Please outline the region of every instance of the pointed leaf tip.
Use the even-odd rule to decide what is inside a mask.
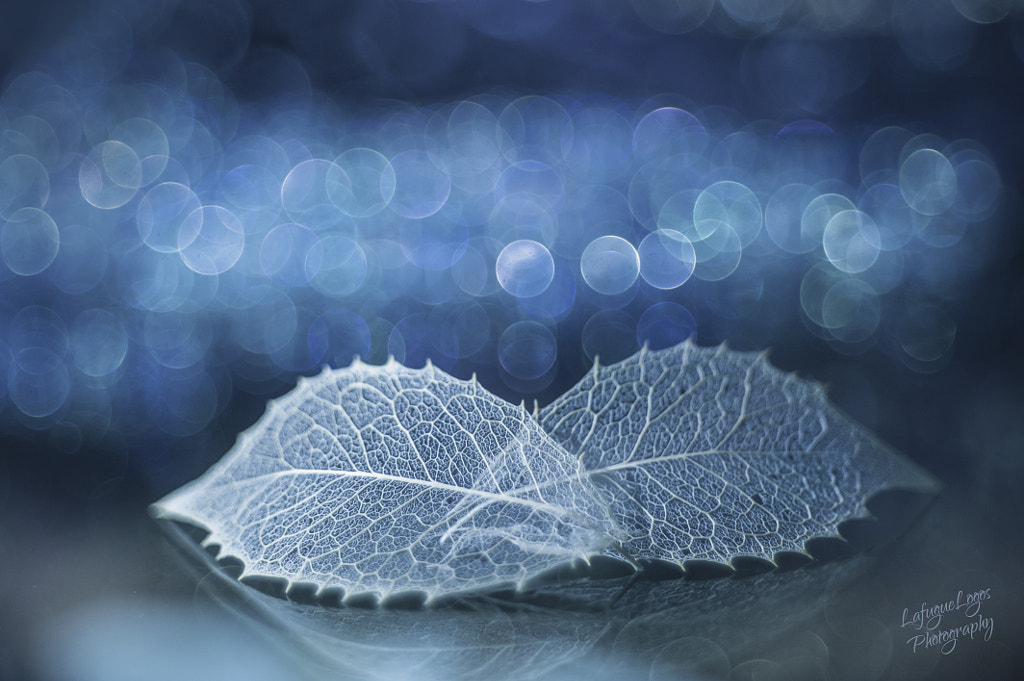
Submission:
[[[577,460],[547,436],[522,405],[517,407],[433,368],[409,369],[392,362],[382,367],[361,364],[300,382],[293,391],[270,404],[265,414],[211,470],[156,504],[164,515],[209,529],[209,540],[244,562],[246,574],[315,584],[319,588],[338,587],[351,594],[420,591],[442,595],[512,585],[577,557],[601,551],[617,531],[605,505],[581,471]],[[386,528],[390,539],[383,545],[379,528]]]
[[[546,407],[505,403],[479,385],[475,372],[467,382],[451,377],[428,361],[422,369],[407,369],[390,356],[383,366],[365,364],[357,354],[348,368],[299,377],[292,392],[268,403],[266,413],[209,472],[153,505],[153,516],[189,522],[210,532],[203,544],[218,544],[220,554],[241,558],[246,576],[276,577],[362,597],[421,591],[429,602],[448,594],[522,585],[546,570],[603,552],[638,566],[649,561],[696,565],[704,560],[729,565],[740,556],[776,563],[779,551],[807,555],[807,541],[839,536],[840,522],[869,516],[865,502],[880,491],[902,488],[934,494],[939,482],[828,404],[822,385],[774,368],[765,352],[735,352],[724,344],[704,349],[689,339],[670,349],[651,351],[648,345],[624,362],[602,367],[598,358],[582,381]],[[381,555],[380,528],[403,541]]]
[[[672,348],[639,354],[604,369],[597,380],[584,380],[540,411],[540,424],[582,460],[596,486],[606,494],[614,517],[625,524],[625,552],[639,559],[669,561],[708,560],[726,564],[741,554],[771,560],[775,552],[801,546],[810,539],[837,535],[840,522],[863,515],[867,499],[886,489],[908,488],[926,492],[935,490],[932,478],[830,405],[817,384],[787,375],[771,365],[764,353],[734,352],[723,344],[708,349],[685,343]]]

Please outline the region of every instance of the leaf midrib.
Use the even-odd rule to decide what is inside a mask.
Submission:
[[[331,476],[377,480],[386,480],[469,495],[491,500],[515,503],[567,517],[577,517],[574,513],[561,506],[533,501],[512,495],[538,490],[559,484],[572,482],[575,478],[569,476],[547,480],[540,484],[512,490],[506,494],[501,494],[434,481],[373,472],[330,470],[326,469],[298,469],[294,468],[231,481],[236,483],[251,482],[297,475]],[[685,452],[644,459],[624,461],[595,469],[587,469],[581,477],[589,479],[597,475],[696,457],[713,455],[762,456],[778,456],[786,454],[805,456],[817,454],[817,451],[756,450],[721,450],[711,449],[693,452]]]
[[[820,454],[821,452],[814,450],[789,451],[785,450],[744,450],[712,449],[692,452],[684,452],[655,457],[640,459],[632,459],[595,469],[587,469],[587,475],[590,476],[632,468],[638,468],[648,465],[676,461],[693,457],[717,455],[756,456],[772,456],[793,455],[804,456]]]
[[[501,494],[459,486],[441,482],[380,473],[323,469],[294,469],[277,471],[230,481],[235,484],[255,482],[267,479],[275,479],[292,476],[307,475],[318,477],[328,476],[369,479],[377,481],[391,481],[479,497],[493,501],[514,503],[566,517],[576,517],[576,515],[564,507],[552,504],[539,502],[511,495],[517,493],[537,490],[551,485],[573,481],[569,477],[552,480],[543,485],[539,485],[513,490],[506,494]]]

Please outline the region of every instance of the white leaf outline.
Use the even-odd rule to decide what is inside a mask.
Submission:
[[[679,563],[702,559],[728,564],[742,555],[772,561],[780,551],[806,552],[805,542],[820,537],[837,537],[840,522],[869,515],[864,502],[881,490],[903,488],[931,493],[939,487],[933,478],[851,421],[826,401],[823,387],[777,370],[767,360],[767,353],[737,353],[724,347],[701,348],[690,342],[654,353],[647,349],[611,367],[596,366],[580,383],[530,418],[522,407],[516,409],[479,387],[475,379],[461,382],[431,367],[412,371],[392,361],[380,368],[356,362],[349,368],[302,380],[295,390],[269,406],[266,414],[210,472],[154,505],[154,516],[197,524],[211,532],[205,543],[221,545],[221,554],[242,558],[246,574],[279,577],[289,582],[311,581],[322,590],[338,586],[350,594],[371,593],[379,597],[410,590],[425,591],[428,600],[453,593],[487,590],[510,585],[518,589],[548,569],[602,552],[629,560],[655,560]],[[513,422],[542,446],[538,449],[523,448],[520,436],[509,438],[522,471],[532,476],[538,451],[553,452],[557,464],[553,475],[510,490],[515,495],[569,489],[568,503],[541,503],[486,491],[487,484],[500,486],[494,470],[485,465],[470,485],[454,485],[365,471],[349,471],[340,477],[412,485],[465,496],[428,530],[441,530],[433,548],[449,547],[447,553],[431,561],[432,574],[415,579],[371,580],[362,575],[310,574],[269,566],[224,524],[224,512],[208,505],[220,485],[239,485],[229,470],[240,462],[244,468],[274,460],[250,455],[260,433],[297,419],[305,396],[323,377],[354,376],[375,372],[378,379],[427,375],[500,409],[502,428]],[[702,487],[693,483],[693,461],[709,480],[719,478],[720,488],[745,501],[746,509],[693,515],[725,529],[726,540],[701,537],[674,525],[681,519],[656,510],[666,500],[680,500]],[[759,410],[749,410],[751,402],[773,392],[786,396],[761,411],[793,406],[799,419],[810,419],[819,429],[806,435],[806,427],[784,429],[785,422],[768,422],[799,446],[723,448]],[[548,535],[539,539],[515,535],[526,526],[474,521],[489,505],[511,501],[522,507],[581,523],[569,531],[584,533],[574,541],[562,541],[547,520]],[[459,571],[458,563],[482,541],[512,545],[523,554],[512,575],[438,578],[438,571]],[[682,433],[692,438],[681,452],[646,457],[641,449],[665,414],[696,419],[696,427]],[[697,448],[690,446],[705,432],[703,408],[713,404],[721,421],[731,416],[728,389],[743,374],[739,413],[712,447]],[[766,515],[774,526],[751,532],[751,510],[763,519],[767,489],[803,509],[803,517]],[[647,413],[637,434],[607,436],[609,427],[638,420],[604,418],[613,409],[630,411],[639,405]],[[770,463],[795,475],[788,485],[766,484],[765,474],[750,462]],[[721,384],[698,408],[674,414],[688,397],[715,380]],[[749,485],[731,484],[701,462],[730,461],[725,473],[743,472]],[[652,420],[656,400],[670,394],[688,370],[696,377]],[[637,499],[638,485],[622,474],[642,472],[655,492],[654,503]],[[642,399],[619,398],[623,385],[643,386],[652,379]],[[793,467],[794,456],[817,472],[815,482]],[[326,431],[314,421],[303,434],[323,432],[337,443],[335,432]],[[539,429],[529,430],[536,419],[565,449]],[[289,475],[320,475],[324,471],[292,470]],[[721,371],[730,362],[744,369],[740,373]],[[662,446],[678,447],[675,431]],[[366,468],[372,468],[367,447],[362,447]],[[794,491],[793,481],[806,485],[803,495]],[[705,539],[705,545],[693,551],[693,539]],[[635,375],[631,381],[616,381],[631,370]],[[419,499],[418,494],[388,515]],[[245,482],[277,477],[256,475]],[[466,513],[448,525],[443,524],[460,512]],[[611,399],[598,393],[614,388]],[[436,512],[438,503],[424,505]],[[616,454],[626,446],[629,454]]]
[[[369,593],[379,598],[406,591],[423,591],[428,601],[454,593],[522,586],[532,578],[573,560],[585,560],[616,540],[617,528],[577,461],[549,438],[523,406],[514,406],[481,389],[475,380],[460,381],[428,365],[422,370],[408,369],[391,360],[384,366],[365,365],[356,359],[350,367],[301,380],[294,390],[269,405],[266,413],[209,472],[153,505],[154,516],[198,525],[210,533],[203,543],[219,545],[219,556],[234,556],[245,564],[241,577],[255,575],[316,584],[320,591],[338,587],[349,595]],[[426,400],[432,420],[414,421],[417,400]],[[417,437],[396,425],[404,419],[427,428]],[[473,416],[485,437],[478,442],[464,427]],[[477,466],[470,479],[455,467],[459,461]],[[316,468],[311,462],[327,460],[334,454],[335,469]],[[354,410],[344,407],[353,390],[362,392]],[[352,451],[340,446],[343,435],[362,445]],[[390,399],[392,404],[367,422],[362,421]],[[381,447],[369,447],[364,437],[379,436]],[[388,467],[408,468],[407,474],[387,474]],[[407,411],[394,408],[400,398],[409,402]],[[340,417],[329,430],[325,425],[330,415]],[[346,536],[346,524],[364,524]],[[447,397],[438,409],[432,398]]]
[[[684,566],[688,561],[709,561],[728,565],[743,556],[774,562],[778,553],[807,553],[806,543],[815,538],[838,537],[841,522],[871,516],[864,504],[879,491],[904,489],[934,494],[938,481],[853,422],[827,401],[823,387],[772,367],[765,353],[740,353],[725,347],[701,348],[690,340],[673,347],[651,352],[646,345],[637,355],[605,368],[599,364],[575,386],[535,414],[544,429],[581,459],[591,478],[608,499],[614,516],[628,537],[619,550],[634,560],[656,560]],[[750,447],[751,435],[770,436],[773,428],[780,438],[769,446]],[[736,391],[735,377],[743,377],[738,410],[728,401]],[[699,440],[721,423],[718,434],[703,444]],[[730,441],[747,436],[747,447],[730,447]],[[780,484],[771,478],[788,474],[790,484]],[[797,416],[796,427],[779,416]],[[755,416],[767,421],[748,428]],[[767,403],[751,411],[752,401]],[[728,478],[742,476],[742,485]],[[688,419],[695,427],[682,428]]]

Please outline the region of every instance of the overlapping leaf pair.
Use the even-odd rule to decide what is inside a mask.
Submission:
[[[686,344],[659,351],[644,351],[611,367],[596,366],[580,383],[534,415],[491,394],[474,381],[460,381],[431,366],[415,371],[393,362],[377,367],[361,363],[301,380],[293,391],[269,405],[267,412],[208,473],[154,504],[154,516],[196,524],[209,532],[206,542],[243,561],[245,574],[381,597],[408,591],[423,591],[429,600],[454,593],[524,585],[531,578],[565,563],[607,552],[630,561],[732,561],[741,556],[772,560],[779,552],[802,551],[810,538],[837,536],[839,522],[866,515],[865,501],[885,489],[935,490],[935,480],[830,406],[819,386],[773,368],[764,355]]]

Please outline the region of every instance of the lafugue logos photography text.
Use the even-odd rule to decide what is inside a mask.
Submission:
[[[990,587],[967,593],[960,589],[954,598],[931,605],[923,601],[919,609],[904,608],[901,621],[901,629],[909,628],[917,632],[905,641],[915,654],[920,650],[938,647],[941,654],[946,655],[953,653],[960,639],[981,637],[985,642],[990,640],[994,631],[994,618],[986,617],[982,612],[983,603],[991,598]],[[950,619],[960,614],[964,619],[959,619],[951,624]]]

